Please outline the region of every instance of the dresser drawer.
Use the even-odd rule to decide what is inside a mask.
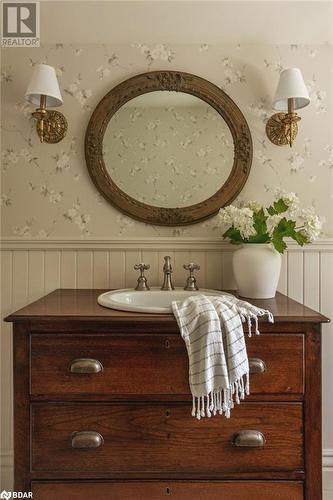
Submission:
[[[188,403],[158,404],[96,404],[34,403],[31,409],[32,435],[32,471],[74,472],[81,477],[90,477],[97,473],[107,477],[114,477],[118,474],[131,473],[174,474],[195,473],[216,475],[235,472],[284,471],[299,470],[303,468],[302,403],[244,403],[234,408],[231,419],[220,416],[199,421],[190,416],[191,407]],[[254,430],[263,434],[266,441],[263,447],[243,447],[233,445],[235,437],[245,430]]]
[[[216,500],[220,499],[231,500],[303,500],[303,484],[298,482],[269,481],[265,482],[255,481],[214,482],[194,481],[178,481],[143,482],[135,481],[131,482],[68,482],[64,483],[52,482],[32,482],[33,497],[37,500],[104,500],[108,499],[115,500],[165,500],[169,499],[176,500]]]
[[[157,334],[153,335],[84,335],[32,334],[31,339],[31,391],[32,395],[57,394],[65,395],[82,394],[118,395],[171,394],[178,393],[189,394],[188,375],[188,365],[186,351],[183,340],[177,337]],[[81,359],[95,360],[101,365],[102,370],[96,373],[82,373],[73,371],[76,361]]]
[[[37,397],[58,396],[63,398],[91,394],[95,396],[116,397],[120,395],[189,395],[188,374],[188,362],[185,344],[181,338],[174,335],[162,335],[157,333],[148,335],[89,335],[31,334],[31,394]],[[257,373],[251,374],[251,394],[302,394],[304,390],[303,371],[303,334],[264,334],[246,339],[250,360]],[[89,373],[82,373],[85,369]]]

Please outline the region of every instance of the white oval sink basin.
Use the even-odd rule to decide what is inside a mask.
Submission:
[[[175,288],[175,290],[169,291],[164,291],[157,287],[153,287],[148,291],[137,291],[133,289],[123,289],[105,292],[98,297],[98,303],[103,306],[113,309],[125,311],[163,314],[172,312],[171,305],[172,301],[184,300],[188,297],[199,294],[210,295],[231,295],[224,292],[222,292],[210,289],[201,289],[195,292],[191,291],[186,291],[182,288]]]

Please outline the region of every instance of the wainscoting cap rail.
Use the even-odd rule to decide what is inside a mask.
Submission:
[[[3,237],[0,241],[0,249],[3,250],[61,250],[75,249],[118,250],[145,249],[164,250],[168,249],[179,250],[215,250],[231,251],[235,250],[236,246],[222,240],[222,238],[210,238],[178,237],[161,237],[95,238],[91,237],[82,239],[64,238],[41,239],[35,238]],[[287,242],[289,251],[318,251],[322,250],[329,251],[333,251],[333,238],[324,238],[301,248],[292,239]]]

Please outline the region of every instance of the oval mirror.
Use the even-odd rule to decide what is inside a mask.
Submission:
[[[134,77],[122,83],[110,91],[97,106],[88,125],[85,144],[87,165],[93,181],[105,198],[128,215],[144,222],[162,225],[183,225],[201,221],[215,214],[219,209],[232,201],[241,190],[248,176],[252,159],[252,143],[249,129],[244,117],[234,102],[221,90],[211,83],[197,76],[176,72],[152,72]]]

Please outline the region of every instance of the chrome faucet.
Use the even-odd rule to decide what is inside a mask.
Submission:
[[[174,290],[174,287],[172,281],[171,275],[173,271],[171,264],[171,257],[169,256],[165,256],[164,259],[164,264],[163,268],[164,278],[163,284],[161,288],[161,290]]]

